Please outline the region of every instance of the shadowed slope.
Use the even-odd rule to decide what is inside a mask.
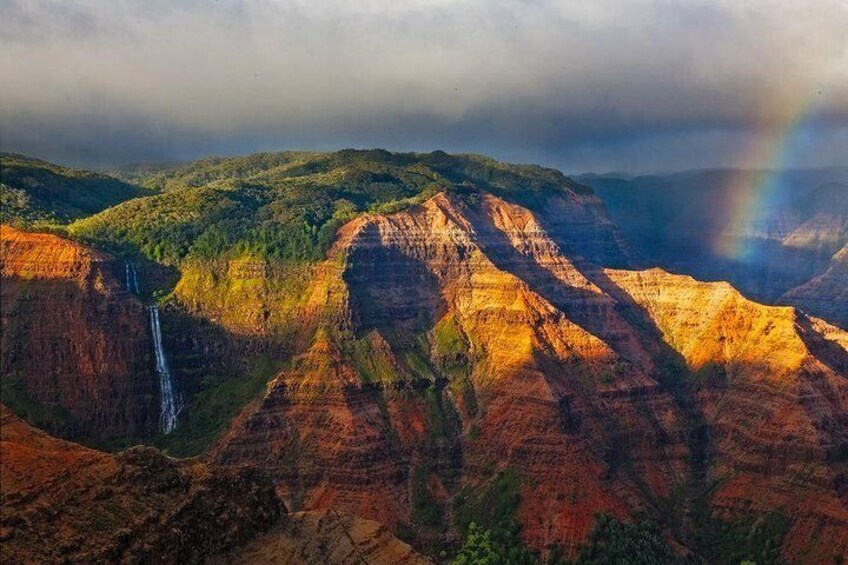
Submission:
[[[0,153],[0,221],[22,225],[45,224],[62,224],[94,214],[127,200],[152,194],[147,191],[101,173],[67,168],[16,154]]]
[[[147,315],[141,302],[125,289],[125,264],[103,253],[53,235],[26,233],[7,226],[0,226],[0,267],[2,278],[0,309],[2,325],[2,386],[4,402],[34,423],[66,437],[85,437],[102,440],[128,436],[148,437],[158,429],[159,389],[153,370],[151,342]]]
[[[176,462],[151,448],[137,447],[113,456],[53,438],[27,425],[0,404],[0,528],[3,544],[3,561],[10,563],[165,562],[196,562],[207,556],[239,546],[266,530],[285,512],[269,483],[259,474],[246,470],[214,470],[200,462]]]

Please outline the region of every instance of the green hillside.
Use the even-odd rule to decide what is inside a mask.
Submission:
[[[120,203],[137,197],[151,194],[151,192],[100,173],[68,168],[16,154],[2,153],[0,157],[0,221],[24,227],[35,227],[68,223],[93,214]]]
[[[126,202],[70,226],[71,234],[91,244],[125,254],[139,254],[161,263],[177,264],[185,259],[253,255],[286,262],[314,261],[321,258],[339,226],[357,214],[371,211],[388,212],[413,205],[443,190],[466,192],[478,188],[530,205],[542,194],[563,190],[588,191],[557,171],[537,166],[510,165],[479,156],[452,156],[439,151],[427,154],[393,153],[381,150],[346,150],[327,154],[297,152],[265,153],[243,157],[206,159],[164,171],[155,172],[139,180],[144,186],[161,192],[153,197]]]

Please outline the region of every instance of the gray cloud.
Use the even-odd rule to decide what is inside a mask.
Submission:
[[[848,6],[843,0],[678,1],[660,0],[561,2],[550,0],[413,0],[208,2],[204,0],[97,1],[0,0],[0,119],[2,148],[88,164],[286,148],[329,149],[346,145],[489,152],[506,159],[535,161],[577,169],[668,169],[719,164],[762,165],[771,158],[752,149],[805,125],[803,139],[791,140],[790,165],[843,164],[848,150]]]

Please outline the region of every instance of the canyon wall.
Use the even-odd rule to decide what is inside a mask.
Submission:
[[[557,547],[573,557],[587,537],[596,511],[626,519],[637,511],[653,517],[680,546],[697,545],[694,518],[668,508],[676,499],[683,509],[705,501],[708,519],[717,516],[745,524],[771,512],[781,513],[789,524],[782,551],[792,559],[846,551],[845,447],[848,443],[845,332],[791,308],[766,307],[746,300],[727,283],[704,283],[659,271],[602,270],[568,257],[546,228],[546,218],[483,192],[472,198],[441,194],[412,210],[388,216],[366,215],[345,226],[306,295],[299,355],[240,416],[215,448],[214,459],[224,465],[259,464],[269,472],[293,510],[341,509],[388,525],[422,544],[456,541],[452,524],[485,511],[477,507],[505,477],[519,476],[516,514],[524,541],[544,554]],[[805,532],[819,531],[818,545]]]
[[[664,340],[675,348],[693,371],[695,398],[708,431],[703,440],[709,463],[707,480],[716,486],[709,499],[710,507],[726,518],[777,512],[788,521],[782,548],[799,562],[825,562],[848,552],[848,490],[844,487],[848,472],[848,355],[845,332],[790,307],[767,307],[745,299],[727,283],[704,283],[656,269],[645,272],[607,271],[608,276],[637,303],[661,331]]]
[[[105,254],[54,235],[27,233],[3,225],[0,229],[0,268],[2,275],[0,318],[2,322],[2,378],[4,402],[38,426],[64,436],[104,440],[126,437],[147,437],[157,431],[159,416],[159,390],[153,367],[149,322],[144,305],[126,288],[124,264]]]

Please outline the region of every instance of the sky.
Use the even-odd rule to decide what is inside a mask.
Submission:
[[[844,0],[596,0],[592,1],[518,0],[215,0],[0,0],[0,148],[77,166],[106,167],[120,164],[292,149],[330,150],[348,147],[381,147],[392,150],[484,153],[503,160],[551,165],[569,172],[653,172],[712,167],[819,167],[848,165],[848,3]]]

